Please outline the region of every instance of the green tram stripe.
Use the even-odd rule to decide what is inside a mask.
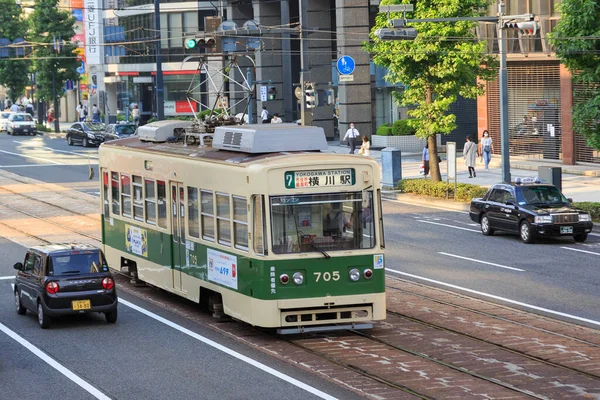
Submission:
[[[147,227],[134,224],[133,221],[124,221],[114,218],[112,226],[102,217],[103,244],[141,258],[147,259],[149,263],[170,269],[175,268],[181,270],[182,276],[187,275],[213,283],[220,283],[208,279],[208,250],[214,250],[237,258],[236,273],[237,290],[221,284],[220,286],[257,299],[268,300],[290,299],[377,293],[385,292],[385,269],[374,269],[375,255],[364,255],[324,258],[277,260],[264,260],[221,250],[194,241],[193,250],[173,241],[173,236]],[[132,244],[127,238],[128,226],[138,233],[145,232],[145,246],[138,243]],[[356,267],[362,272],[358,282],[349,281],[349,271]],[[303,272],[305,280],[300,286],[292,283],[292,277],[295,272]],[[180,246],[182,262],[173,262],[174,246]],[[374,273],[370,280],[366,280],[362,274],[369,267]],[[280,276],[285,273],[290,277],[290,281],[285,285],[280,282]],[[163,287],[168,288],[172,287],[172,282],[163,282]],[[271,290],[274,277],[275,293]],[[144,252],[145,256],[140,256],[140,250]]]

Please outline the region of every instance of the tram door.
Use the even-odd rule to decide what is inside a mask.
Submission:
[[[183,184],[175,182],[171,182],[172,220],[172,233],[173,241],[172,262],[173,288],[177,290],[182,290],[182,270],[185,266],[185,245],[186,241],[185,234],[185,192]]]

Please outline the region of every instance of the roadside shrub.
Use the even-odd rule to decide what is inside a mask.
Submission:
[[[600,222],[600,202],[574,202],[573,205],[589,213],[591,216],[594,222]]]
[[[380,126],[379,126],[376,131],[376,135],[383,136],[391,136],[392,134],[392,127],[388,124],[384,124]]]
[[[36,124],[36,127],[37,131],[42,132],[51,132],[52,130],[44,125],[42,124]]]
[[[397,188],[406,193],[445,199],[447,197],[454,199],[454,183],[449,184],[445,182],[434,182],[430,180],[422,179],[416,178],[418,179],[405,179],[400,181]],[[487,188],[476,185],[462,183],[458,183],[456,190],[456,200],[463,202],[470,202],[472,198],[483,196],[487,190]]]
[[[399,136],[414,135],[416,131],[415,130],[415,129],[409,126],[408,121],[409,120],[398,120],[394,122],[392,129],[392,135],[395,136]]]

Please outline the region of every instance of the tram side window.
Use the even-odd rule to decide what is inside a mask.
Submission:
[[[144,221],[143,211],[144,207],[143,197],[142,178],[139,176],[133,176],[133,215],[134,219],[140,221]]]
[[[191,237],[198,238],[200,237],[199,216],[198,197],[198,189],[193,187],[187,187],[188,193],[188,222],[189,234]]]
[[[119,174],[116,172],[111,172],[112,199],[112,211],[114,215],[120,215],[120,203]]]
[[[126,217],[131,217],[131,180],[130,175],[126,174],[121,174],[121,188],[122,194],[121,192],[122,215]]]
[[[264,223],[263,201],[262,196],[256,195],[253,198],[253,236],[254,252],[259,255],[263,255],[266,254],[264,240],[264,227],[265,221]]]
[[[108,172],[103,172],[103,208],[104,218],[105,220],[109,220],[110,216],[110,197],[109,174]]]
[[[217,227],[218,243],[226,245],[231,245],[231,228],[230,223],[231,217],[230,208],[229,195],[217,193],[216,197],[217,203]]]
[[[234,237],[234,244],[236,248],[246,250],[248,249],[248,213],[247,202],[245,198],[233,196],[233,215]]]
[[[203,239],[214,241],[214,208],[213,192],[204,190],[201,190],[201,214],[202,236]]]
[[[156,222],[156,205],[155,188],[155,184],[154,180],[150,179],[144,179],[145,193],[145,202],[146,222],[155,226]]]
[[[157,181],[157,198],[158,220],[158,226],[162,228],[167,228],[167,212],[166,189],[166,185],[164,181]]]

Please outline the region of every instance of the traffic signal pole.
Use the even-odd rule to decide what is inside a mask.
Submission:
[[[161,44],[160,10],[159,0],[154,0],[154,25],[157,40],[155,41],[156,57],[156,120],[164,120],[164,89],[162,67]]]
[[[306,38],[305,24],[307,23],[307,6],[304,0],[299,0],[300,18],[300,81],[302,93],[300,97],[301,115],[301,125],[305,126],[312,124],[312,112],[309,111],[306,105],[306,101],[305,97],[307,86],[306,88],[306,83],[308,76],[308,70],[309,66],[308,57],[308,42]]]
[[[498,6],[498,16],[501,23],[498,26],[499,56],[500,61],[499,78],[500,115],[500,121],[502,173],[502,182],[507,183],[511,183],[510,163],[509,125],[508,110],[508,84],[507,61],[507,48],[505,34],[503,27],[502,21],[504,14],[504,3],[500,2]]]

